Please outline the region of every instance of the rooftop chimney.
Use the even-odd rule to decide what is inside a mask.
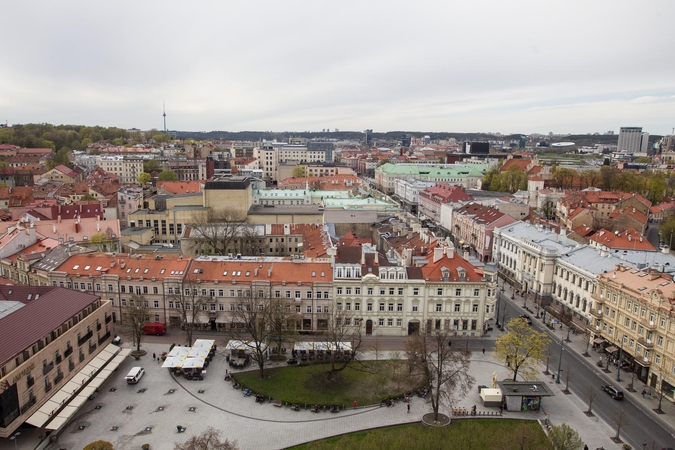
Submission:
[[[433,262],[435,263],[442,259],[445,252],[443,247],[435,247],[433,251]]]

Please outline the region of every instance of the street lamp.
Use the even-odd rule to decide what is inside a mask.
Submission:
[[[618,365],[616,379],[617,382],[621,381],[620,378],[621,363],[622,355],[622,351],[624,340],[626,338],[622,338],[622,342],[621,343],[619,356],[618,361]]]
[[[9,439],[14,441],[15,447],[16,450],[18,448],[17,443],[17,438],[21,433],[19,432],[15,432]]]
[[[571,342],[569,337],[571,328],[571,323],[569,326],[568,324],[567,336],[565,340],[565,342]]]
[[[555,383],[558,384],[560,384],[560,374],[562,370],[561,366],[562,364],[562,357],[564,344],[564,340],[562,339],[561,338],[560,347],[560,352],[559,365],[556,379]]]

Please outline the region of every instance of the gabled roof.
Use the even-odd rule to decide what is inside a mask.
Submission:
[[[473,202],[471,202],[455,210],[455,213],[459,215],[471,216],[474,222],[487,225],[492,224],[501,218],[506,215],[495,209]]]
[[[233,281],[239,284],[247,284],[253,281],[267,281],[274,284],[276,288],[282,288],[280,282],[287,282],[286,289],[291,289],[299,283],[326,282],[332,282],[332,270],[330,262],[316,262],[307,260],[296,262],[279,258],[254,258],[232,259],[221,257],[200,257],[192,260],[185,278],[189,280],[199,279],[207,282],[215,280],[221,281],[224,287],[236,288]]]
[[[72,169],[71,169],[64,165],[58,165],[53,169],[58,171],[71,178],[77,178],[79,175],[79,173]]]
[[[588,238],[590,240],[611,249],[624,249],[650,251],[657,251],[640,233],[638,233],[635,229],[631,228],[623,232],[617,232],[613,233],[604,229],[601,229]]]

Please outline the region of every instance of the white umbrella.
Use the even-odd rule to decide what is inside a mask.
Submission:
[[[175,346],[169,353],[167,356],[185,356],[189,353],[190,349],[189,347]]]
[[[200,357],[207,357],[209,354],[209,350],[206,348],[192,348],[187,355],[187,358]]]
[[[192,358],[188,358],[184,360],[183,368],[186,369],[203,368],[205,362],[205,358],[201,357],[194,357]]]
[[[171,357],[167,357],[162,366],[164,368],[178,368],[182,367],[185,360],[185,357],[181,356],[169,356]]]

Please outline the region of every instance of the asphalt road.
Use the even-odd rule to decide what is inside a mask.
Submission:
[[[601,376],[596,369],[597,354],[591,350],[591,358],[585,358],[575,351],[569,351],[563,350],[562,363],[561,384],[565,385],[565,371],[569,365],[571,375],[569,381],[569,390],[587,404],[589,388],[594,390],[596,394],[593,404],[592,411],[616,430],[616,421],[622,410],[628,419],[627,423],[621,426],[621,438],[632,445],[634,449],[642,448],[642,443],[648,443],[648,448],[652,448],[652,441],[656,444],[653,448],[659,449],[672,445],[675,439],[659,422],[653,420],[654,412],[631,400],[631,396],[640,394],[625,392],[625,397],[623,401],[614,400],[607,394],[600,389],[601,385],[608,384],[607,379]],[[533,326],[539,330],[547,332],[554,341],[551,345],[551,357],[548,370],[555,374],[559,366],[560,346],[560,338],[554,335],[540,320],[533,317]],[[514,301],[502,295],[502,308],[505,303],[509,317],[516,317],[522,314],[522,303],[518,298]],[[610,366],[612,371],[610,375],[613,379],[616,375],[616,370],[615,366]],[[571,336],[571,339],[581,339],[581,336]],[[622,374],[622,381],[627,377]],[[636,378],[636,387],[639,382]]]

